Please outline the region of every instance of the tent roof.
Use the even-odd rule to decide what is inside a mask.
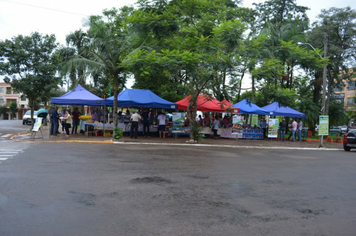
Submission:
[[[262,109],[269,110],[270,110],[274,113],[271,115],[277,116],[296,117],[301,118],[305,118],[305,114],[296,110],[293,109],[287,106],[283,106],[279,103],[277,102],[275,102],[266,106],[262,107]]]
[[[118,106],[123,107],[140,107],[151,108],[172,109],[176,109],[177,105],[175,103],[165,100],[149,90],[139,89],[126,89],[118,94]],[[107,98],[105,102],[107,106],[113,106],[114,96]]]
[[[80,85],[78,83],[77,87],[60,97],[51,97],[51,103],[55,104],[64,105],[85,105],[96,106],[100,106],[104,105],[104,99],[101,98],[95,95],[88,91]]]
[[[233,105],[234,107],[238,107],[240,110],[240,112],[238,113],[245,114],[252,114],[265,115],[269,115],[270,113],[270,111],[263,109],[253,103],[250,100],[244,99],[243,100]]]
[[[232,106],[232,102],[231,104],[228,100],[225,99],[221,101],[221,103],[227,106]]]
[[[197,110],[201,111],[220,112],[226,112],[226,109],[231,106],[225,104],[225,103],[219,101],[213,97],[209,95],[205,95],[199,94],[197,100]],[[179,110],[187,110],[187,108],[191,99],[191,95],[190,95],[185,98],[181,100],[176,102]]]

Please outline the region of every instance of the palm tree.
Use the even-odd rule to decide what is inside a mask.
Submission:
[[[76,49],[76,54],[85,57],[84,52],[85,54],[85,50],[84,47],[89,43],[89,39],[87,36],[87,34],[80,29],[66,36],[66,42],[68,47],[72,46]],[[84,70],[81,68],[77,68],[77,76],[75,73],[73,76],[73,69],[71,72],[72,87],[74,87],[78,84],[85,85],[85,79]]]
[[[105,10],[103,13],[105,17],[106,21],[103,20],[102,17],[95,16],[91,16],[88,23],[89,25],[89,29],[87,33],[87,37],[88,43],[83,46],[80,54],[76,57],[70,60],[69,64],[78,68],[86,68],[91,75],[97,77],[99,76],[104,77],[111,83],[114,94],[114,100],[113,113],[117,115],[117,105],[118,107],[117,98],[119,89],[123,89],[126,82],[127,74],[121,64],[123,60],[131,51],[131,47],[129,43],[130,36],[126,28],[122,22],[124,19],[123,15],[127,15],[128,12],[132,11],[132,8],[125,7],[121,9],[120,15],[115,8],[111,10]],[[114,126],[115,128],[117,125],[117,118],[115,115]]]

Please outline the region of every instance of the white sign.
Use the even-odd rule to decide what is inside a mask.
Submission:
[[[43,118],[41,117],[37,117],[33,128],[32,130],[33,132],[37,132],[39,129],[41,127]]]

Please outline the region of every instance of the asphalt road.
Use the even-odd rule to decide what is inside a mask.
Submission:
[[[24,143],[21,150],[9,159],[0,163],[0,235],[90,235],[122,235],[126,236],[189,235],[219,236],[242,235],[356,235],[356,157],[354,152],[330,151],[286,150],[192,147],[84,143]],[[1,147],[19,149],[18,143],[2,140]]]

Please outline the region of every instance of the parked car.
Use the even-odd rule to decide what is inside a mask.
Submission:
[[[330,127],[329,128],[329,134],[335,134],[333,133],[337,134],[337,132],[340,136],[342,133],[342,131],[340,126],[332,126]]]
[[[344,148],[345,151],[349,151],[353,148],[356,148],[356,127],[352,127],[354,128],[349,129],[347,133],[344,134],[344,138],[343,142]]]
[[[348,130],[348,126],[346,125],[342,125],[344,126],[340,126],[341,130],[341,134],[344,135]]]
[[[31,118],[31,110],[30,110],[26,111],[26,112],[23,117],[23,125],[27,124],[31,124],[32,123]],[[34,113],[33,118],[36,119],[37,117],[37,111],[34,111]]]

